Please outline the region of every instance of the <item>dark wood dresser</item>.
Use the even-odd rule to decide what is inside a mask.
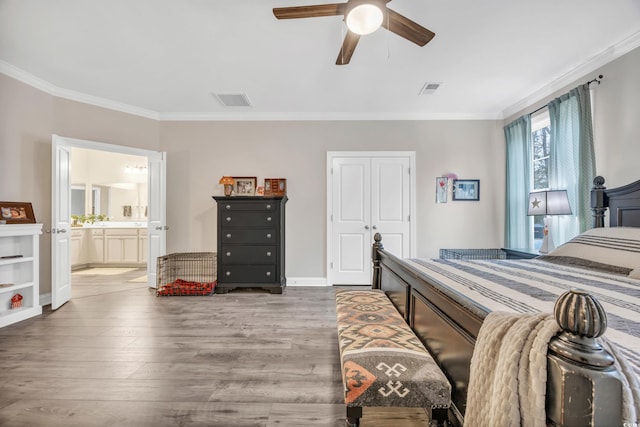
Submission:
[[[281,294],[286,286],[285,267],[285,206],[288,197],[235,197],[213,196],[217,203],[218,216],[217,231],[217,278],[216,293],[223,293],[239,287],[255,287],[266,288],[272,293]]]

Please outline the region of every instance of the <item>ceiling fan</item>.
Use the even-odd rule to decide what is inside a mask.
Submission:
[[[337,65],[344,65],[348,64],[361,36],[371,33],[381,26],[394,33],[422,47],[431,40],[436,34],[411,20],[387,7],[387,3],[392,0],[349,0],[345,3],[337,3],[317,5],[274,8],[273,13],[277,19],[293,19],[343,15],[348,29],[336,62]]]

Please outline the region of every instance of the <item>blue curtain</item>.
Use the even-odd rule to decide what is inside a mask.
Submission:
[[[532,150],[531,119],[529,114],[517,119],[504,127],[506,142],[506,183],[505,246],[511,248],[528,248],[533,246],[532,223],[532,217],[527,216],[528,203],[531,186],[531,176],[530,171],[532,159]]]
[[[562,244],[592,226],[592,216],[590,208],[590,191],[595,173],[595,158],[594,151],[589,84],[585,84],[548,103],[551,127],[551,153],[550,158],[549,181],[551,189],[566,189],[573,215],[554,217],[551,229],[553,239],[556,245]]]

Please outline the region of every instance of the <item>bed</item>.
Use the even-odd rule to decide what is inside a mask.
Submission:
[[[595,227],[544,257],[527,260],[442,260],[400,259],[384,250],[380,235],[376,235],[372,254],[374,267],[372,287],[384,291],[407,322],[432,354],[452,385],[452,404],[449,417],[454,425],[463,425],[467,405],[470,365],[479,331],[486,317],[491,311],[530,312],[553,312],[557,298],[568,290],[578,289],[581,296],[577,304],[595,300],[596,307],[575,307],[576,300],[563,301],[565,313],[590,315],[589,326],[597,331],[586,337],[579,337],[562,322],[564,333],[549,342],[545,411],[548,425],[570,426],[615,425],[620,418],[620,386],[613,366],[607,366],[607,355],[595,341],[602,332],[607,340],[615,343],[636,374],[640,375],[640,240],[627,239],[628,234],[640,236],[640,180],[618,188],[606,189],[604,177],[596,177],[591,195]],[[611,258],[612,251],[619,253],[622,244],[624,256]],[[598,307],[603,307],[607,315],[598,315]],[[609,248],[611,239],[616,242],[613,249]],[[608,217],[609,227],[604,226]]]

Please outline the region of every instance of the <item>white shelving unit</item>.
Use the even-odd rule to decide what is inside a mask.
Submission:
[[[1,224],[0,229],[0,328],[43,313],[39,302],[39,236],[42,232],[42,224]],[[11,309],[11,298],[17,294],[22,295],[22,307]]]

